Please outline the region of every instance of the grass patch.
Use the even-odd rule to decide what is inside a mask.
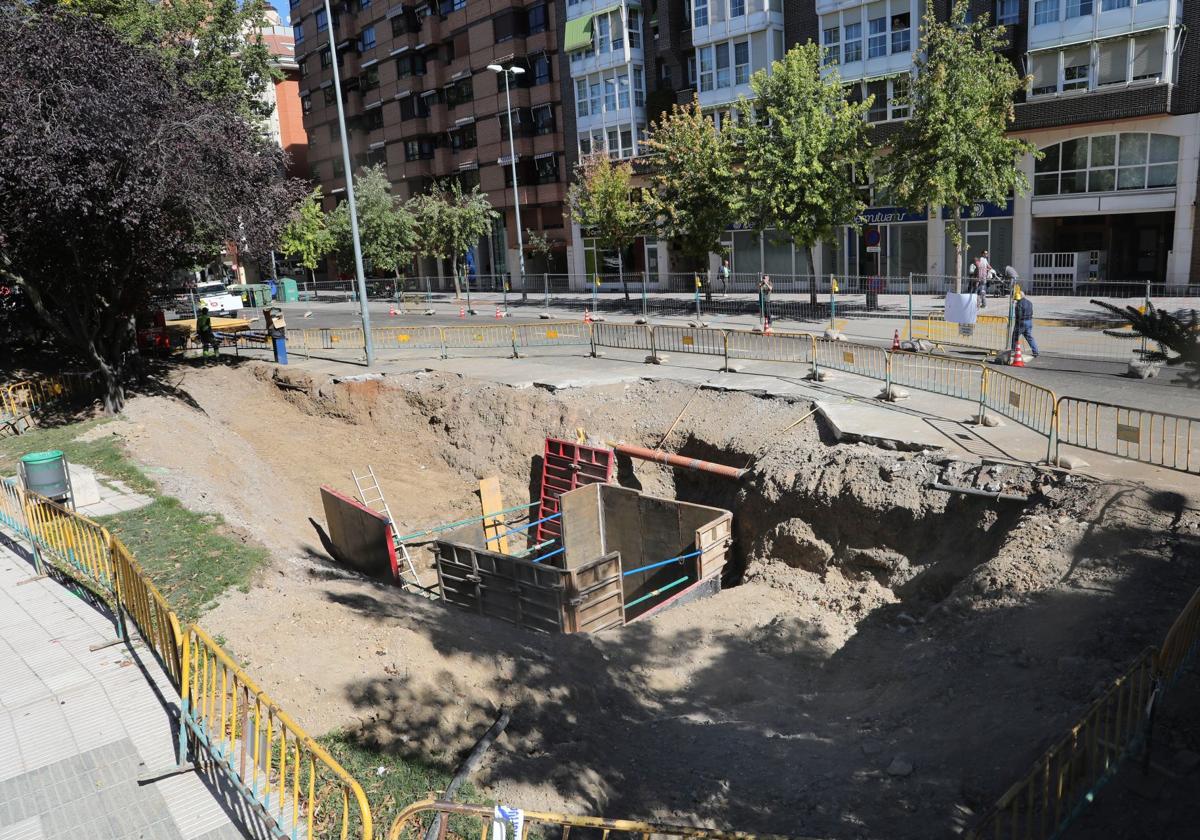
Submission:
[[[230,587],[247,587],[254,573],[269,560],[269,555],[265,548],[245,544],[229,532],[222,517],[216,514],[200,514],[188,510],[174,497],[158,497],[149,506],[98,519],[128,547],[184,622],[193,622],[222,593]]]
[[[406,758],[361,743],[346,733],[332,733],[317,740],[363,788],[372,809],[376,836],[383,837],[400,811],[412,802],[439,794],[450,782],[454,771],[418,759]],[[482,824],[473,818],[455,817],[450,822],[450,833],[458,837],[479,838]],[[479,793],[468,783],[461,787],[456,801],[481,802]],[[351,837],[357,824],[357,814],[352,816]]]
[[[138,492],[148,493],[155,490],[155,484],[125,456],[117,439],[111,435],[88,441],[73,440],[80,435],[110,422],[107,417],[68,425],[36,429],[19,436],[0,439],[0,468],[7,475],[16,474],[19,457],[32,452],[54,450],[63,450],[69,462],[88,466],[105,476],[122,481]]]

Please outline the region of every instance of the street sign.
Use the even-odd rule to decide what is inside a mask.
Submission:
[[[880,246],[881,238],[879,228],[868,228],[864,234],[867,253],[880,253]]]

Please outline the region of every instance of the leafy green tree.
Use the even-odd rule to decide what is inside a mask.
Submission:
[[[961,289],[964,255],[962,208],[980,200],[1003,205],[1012,193],[1025,194],[1030,184],[1016,163],[1023,154],[1037,154],[1034,143],[1006,134],[1014,119],[1014,96],[1028,84],[1001,53],[1006,46],[1004,27],[993,27],[985,14],[972,22],[967,21],[968,2],[956,0],[948,21],[938,22],[931,6],[924,21],[921,46],[915,55],[916,75],[910,87],[911,115],[901,126],[886,161],[884,181],[897,203],[909,209],[934,211],[952,207],[954,224],[948,228],[956,249],[956,288]]]
[[[186,59],[185,82],[206,99],[235,102],[245,116],[266,118],[272,109],[263,95],[277,73],[271,66],[271,55],[260,34],[260,29],[268,24],[266,15],[271,6],[264,0],[171,0],[165,3],[154,0],[41,0],[42,9],[57,8],[101,20],[132,43],[154,46],[167,65]]]
[[[739,174],[734,165],[734,148],[729,134],[719,132],[712,118],[702,113],[697,99],[688,104],[677,105],[652,125],[646,144],[653,156],[646,199],[649,218],[654,219],[661,235],[675,243],[693,268],[706,271],[709,254],[722,252],[721,236],[737,218],[737,201]]]
[[[326,217],[321,207],[322,189],[318,186],[293,207],[280,237],[279,250],[287,256],[297,260],[310,271],[310,275],[315,283],[315,269],[320,265],[321,261],[333,248],[333,238],[328,227]]]
[[[476,185],[470,192],[464,192],[458,179],[450,179],[442,187],[429,193],[416,196],[410,200],[408,207],[414,218],[421,255],[438,259],[450,259],[457,299],[461,294],[460,265],[465,267],[464,257],[470,249],[491,232],[496,219],[500,216]]]
[[[373,274],[389,273],[399,281],[401,270],[409,265],[416,251],[416,227],[414,218],[408,208],[390,192],[390,184],[383,164],[363,169],[354,179],[354,184],[360,245],[364,263]],[[335,255],[340,266],[352,266],[354,262],[352,232],[348,201],[343,201],[328,214],[327,223]]]
[[[841,225],[855,225],[865,207],[858,185],[871,170],[872,156],[865,116],[871,100],[857,104],[847,101],[837,72],[822,72],[820,47],[811,42],[791,48],[784,58],[774,63],[770,73],[760,70],[750,78],[755,100],[738,102],[743,119],[733,131],[742,150],[741,199],[743,220],[761,227],[771,227],[789,236],[794,244],[805,249],[811,271],[814,245],[821,240],[836,241]],[[816,304],[816,283],[811,286],[811,303]]]
[[[1091,302],[1130,324],[1134,335],[1148,339],[1158,344],[1158,350],[1147,354],[1146,361],[1163,362],[1170,366],[1181,366],[1187,369],[1180,377],[1188,387],[1200,387],[1200,313],[1193,309],[1187,314],[1172,315],[1148,302],[1144,308],[1129,306],[1123,308],[1105,301],[1093,300]],[[1128,337],[1128,333],[1114,333],[1118,337]]]
[[[582,158],[576,169],[576,180],[568,189],[568,203],[572,217],[588,236],[594,236],[603,250],[616,250],[618,257],[618,271],[625,299],[631,299],[624,273],[622,252],[646,229],[648,219],[643,201],[635,195],[631,186],[632,166],[626,161],[615,162],[605,153],[599,152]]]

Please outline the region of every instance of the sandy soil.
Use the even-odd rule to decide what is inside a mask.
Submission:
[[[231,592],[203,619],[207,630],[224,635],[268,691],[315,733],[344,728],[404,753],[456,763],[504,704],[514,718],[478,778],[496,798],[534,808],[701,821],[752,831],[835,837],[948,837],[970,823],[1139,649],[1157,641],[1200,578],[1200,515],[1195,497],[1018,469],[829,443],[811,418],[779,435],[810,409],[807,404],[654,382],[585,391],[518,390],[436,373],[336,384],[256,366],[189,370],[177,385],[185,398],[137,397],[113,429],[166,490],[197,509],[220,511],[237,530],[269,547],[276,561],[247,594]],[[529,499],[531,466],[547,435],[587,434],[654,446],[686,404],[686,413],[665,448],[753,469],[739,485],[641,463],[621,465],[621,483],[734,510],[738,582],[717,596],[601,636],[538,636],[345,573],[325,558],[312,520],[321,525],[320,483],[353,492],[349,469],[373,464],[403,531],[474,514],[477,479],[498,473],[510,505]],[[1029,494],[1029,504],[1004,503],[928,489],[932,479]]]

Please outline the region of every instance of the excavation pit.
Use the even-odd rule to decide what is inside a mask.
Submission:
[[[434,546],[438,591],[443,602],[540,632],[597,632],[649,617],[676,605],[719,592],[731,537],[732,514],[728,510],[653,496],[618,486],[594,483],[563,493],[561,499],[562,548],[546,548],[540,555],[516,556],[500,551],[500,539],[486,534],[483,522],[473,522],[446,533]]]

